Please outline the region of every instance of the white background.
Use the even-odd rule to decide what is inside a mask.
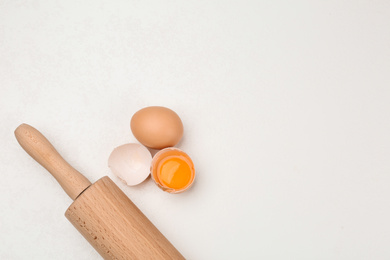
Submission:
[[[66,159],[93,182],[105,175],[110,176],[187,259],[390,259],[390,1],[207,1],[197,0],[175,1],[26,1],[0,1],[0,142],[0,259],[101,259],[63,216],[71,201],[51,176],[19,147],[13,135],[14,130],[21,122],[29,123],[44,133]],[[197,169],[197,180],[192,189],[180,195],[165,194],[150,180],[136,187],[125,187],[110,172],[106,162],[113,147],[136,141],[129,128],[130,117],[139,109],[151,105],[163,105],[175,110],[182,118],[186,133],[179,146],[192,157]]]

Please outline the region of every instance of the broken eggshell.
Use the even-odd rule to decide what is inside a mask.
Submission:
[[[141,144],[133,143],[128,143],[120,146],[114,149],[109,157],[108,161],[108,165],[112,172],[120,179],[129,186],[133,186],[139,184],[145,180],[149,176],[150,172],[150,166],[152,161],[152,157],[148,149]]]
[[[173,147],[169,147],[161,150],[154,155],[151,165],[151,176],[156,185],[161,189],[166,192],[171,193],[180,193],[185,191],[189,189],[192,185],[194,181],[195,177],[195,170],[194,165],[190,157],[183,151],[177,148]],[[187,179],[181,187],[174,187],[169,184],[165,183],[163,179],[161,178],[163,173],[162,169],[165,162],[171,159],[177,159],[182,162],[181,165],[177,164],[172,167],[165,172],[167,180],[171,181],[175,179],[180,181],[181,180]],[[185,165],[188,170],[189,176],[183,176],[184,171],[180,170],[180,168]]]

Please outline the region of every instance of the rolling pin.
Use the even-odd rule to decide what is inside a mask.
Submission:
[[[38,130],[27,124],[22,124],[15,131],[15,135],[18,142],[29,155],[50,172],[69,196],[74,201],[66,211],[65,216],[84,237],[98,252],[105,259],[185,259],[178,251],[131,201],[107,175],[93,184],[79,172],[66,162],[50,143]]]

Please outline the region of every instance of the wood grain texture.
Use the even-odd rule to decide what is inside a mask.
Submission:
[[[22,147],[29,155],[50,172],[62,187],[67,194],[74,200],[87,188],[91,185],[90,181],[66,162],[47,139],[35,128],[27,124],[21,124],[15,131],[15,136],[17,140]]]
[[[76,228],[101,255],[105,259],[185,259],[147,218],[113,182],[108,176],[102,178],[92,185],[79,196],[67,210],[65,215],[68,219]]]

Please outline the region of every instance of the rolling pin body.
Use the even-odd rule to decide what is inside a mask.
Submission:
[[[53,175],[67,193],[74,201],[64,214],[75,227],[100,254],[105,259],[185,259],[180,253],[159,231],[119,188],[109,177],[105,176],[92,185],[83,175],[69,165],[59,154],[45,137],[36,129],[26,124],[22,124],[15,131],[15,135],[22,148]]]

